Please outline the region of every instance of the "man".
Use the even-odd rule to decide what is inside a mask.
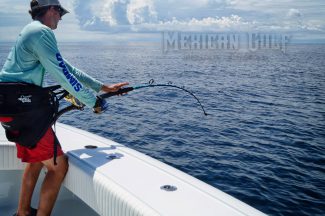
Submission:
[[[49,73],[61,86],[87,106],[93,108],[96,113],[104,112],[107,108],[107,104],[102,100],[90,92],[89,89],[96,91],[113,92],[117,91],[122,87],[129,84],[126,82],[110,85],[106,85],[94,79],[71,65],[63,58],[58,49],[55,37],[52,30],[56,29],[59,21],[68,11],[62,7],[58,0],[32,0],[30,13],[32,17],[33,21],[22,30],[0,73],[0,83],[15,87],[15,83],[21,83],[34,84],[30,86],[42,86],[45,72]],[[57,147],[56,154],[53,151],[53,145],[58,142],[50,124],[46,128],[35,132],[42,135],[37,141],[36,145],[31,148],[20,144],[20,142],[16,143],[17,149],[17,157],[27,164],[23,176],[17,213],[14,215],[24,216],[28,215],[49,216],[54,206],[61,184],[64,179],[68,169],[68,162],[60,146]],[[33,112],[32,116],[22,115],[18,116],[0,117],[0,120],[5,128],[7,137],[12,136],[18,138],[24,131],[19,126],[16,132],[9,128],[19,125],[23,120],[25,124],[29,123],[24,118],[37,118],[38,113]],[[33,191],[41,170],[45,165],[47,172],[41,188],[38,210],[30,208]],[[31,101],[28,95],[23,97],[18,98],[19,102],[26,103]],[[0,104],[6,105],[5,95],[2,102],[0,97]],[[56,165],[52,162],[56,155]],[[37,125],[28,125],[37,129]],[[5,94],[4,89],[0,93]],[[30,133],[25,137],[31,137]],[[40,134],[39,131],[45,131]],[[25,140],[20,139],[22,143]]]

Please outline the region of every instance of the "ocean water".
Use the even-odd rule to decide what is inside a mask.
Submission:
[[[325,215],[325,45],[290,45],[285,53],[278,50],[259,50],[255,52],[220,50],[198,51],[181,51],[162,53],[160,44],[117,44],[113,45],[91,44],[60,44],[61,53],[71,63],[96,78],[107,83],[129,81],[131,85],[146,83],[153,78],[156,83],[164,84],[171,82],[176,85],[184,86],[199,98],[209,115],[204,116],[197,102],[188,94],[177,89],[167,88],[149,88],[134,91],[123,97],[113,97],[108,100],[110,107],[109,111],[101,115],[92,114],[90,109],[72,112],[63,116],[59,121],[100,135],[142,152],[179,169],[239,199],[269,215]],[[0,66],[2,66],[12,44],[0,44]],[[51,78],[47,76],[47,82],[52,83]]]

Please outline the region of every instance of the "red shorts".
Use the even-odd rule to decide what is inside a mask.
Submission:
[[[31,149],[28,148],[20,145],[16,142],[17,152],[17,157],[21,159],[23,163],[24,162],[30,163],[39,162],[50,159],[54,157],[54,152],[55,134],[52,128],[50,127],[44,135],[38,142],[35,148]],[[0,117],[0,122],[8,122],[12,121],[12,117]],[[61,145],[57,145],[57,157],[64,154],[60,146]]]
[[[41,139],[40,139],[35,148],[31,149],[28,148],[20,145],[16,143],[17,151],[17,157],[21,159],[23,163],[24,162],[31,163],[44,161],[50,159],[54,157],[54,149],[55,135],[52,128],[50,127]],[[59,144],[57,147],[57,157],[62,155],[64,154]]]

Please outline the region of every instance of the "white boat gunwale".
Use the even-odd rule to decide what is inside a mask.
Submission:
[[[118,143],[88,132],[63,124],[57,123],[56,128],[59,139],[69,158],[70,167],[66,178],[64,182],[64,186],[71,191],[99,214],[102,215],[122,215],[127,212],[131,215],[197,215],[216,215],[266,215],[261,212],[233,197],[189,175],[146,155],[126,147]],[[10,155],[11,153],[11,158],[7,157],[7,162],[0,160],[0,170],[6,170],[23,169],[23,165],[15,158],[15,145],[5,140],[2,132],[2,137],[0,137],[0,155],[3,155],[5,151]],[[177,186],[176,192],[167,192],[160,189],[160,187],[167,184]],[[84,146],[88,144],[97,145],[97,149],[85,149]],[[119,156],[113,159],[108,157],[111,153]],[[133,179],[124,179],[129,177],[124,174],[129,173]],[[195,206],[199,210],[189,210],[189,208]],[[135,170],[139,173],[141,175],[136,175]],[[174,205],[177,200],[179,205]]]

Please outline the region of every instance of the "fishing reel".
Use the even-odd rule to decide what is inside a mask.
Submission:
[[[75,109],[82,110],[83,110],[85,106],[83,103],[81,103],[77,98],[76,99],[73,95],[69,94],[65,96],[64,99],[66,101],[70,103],[74,106],[77,108]]]

